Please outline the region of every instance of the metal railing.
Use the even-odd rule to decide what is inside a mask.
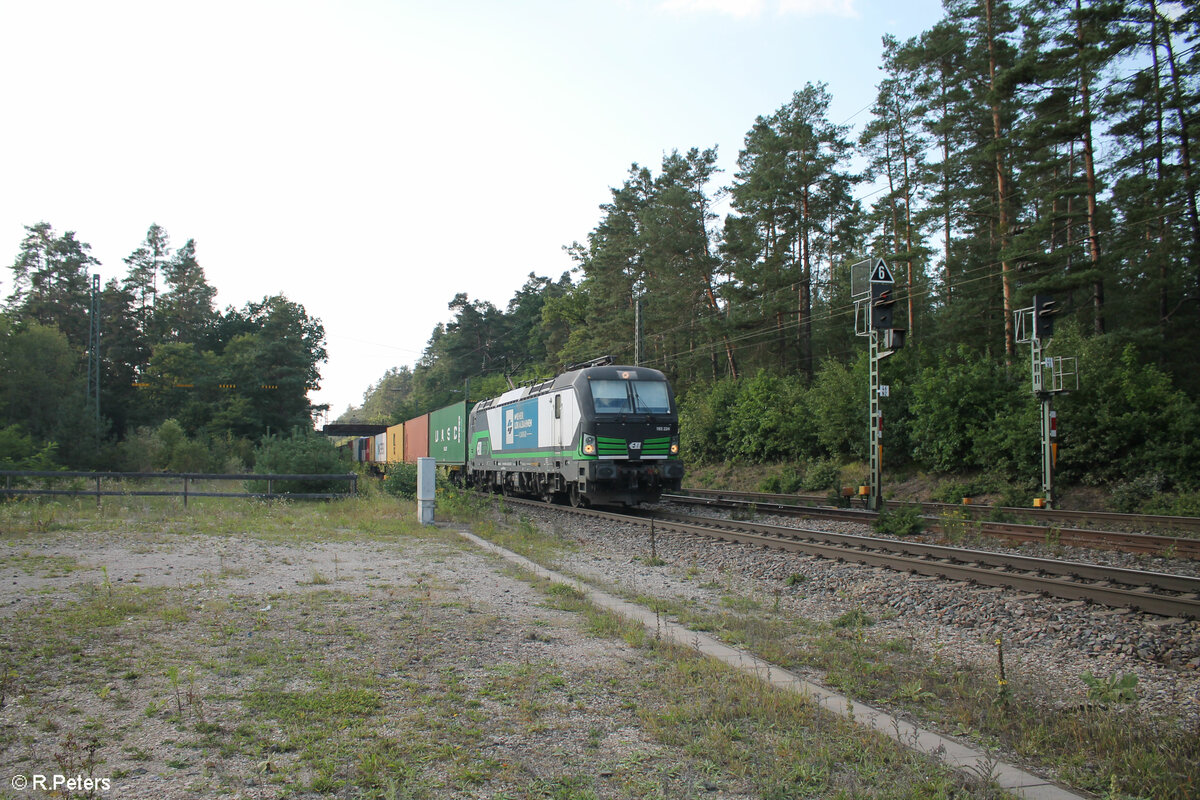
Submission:
[[[232,497],[270,499],[278,498],[297,499],[334,499],[356,496],[358,475],[354,473],[336,474],[261,474],[251,473],[229,474],[154,472],[144,473],[0,470],[5,485],[0,491],[0,496],[7,497],[26,495],[39,496],[94,496],[99,507],[104,496],[169,496],[182,497],[185,508],[190,497]],[[278,481],[344,481],[348,483],[347,492],[306,492],[276,491],[275,487]],[[221,481],[266,482],[266,492],[231,492],[197,491],[193,484],[198,481]],[[94,487],[48,488],[13,487],[13,478],[68,479],[94,481]],[[111,482],[126,480],[181,480],[181,487],[172,489],[150,489],[139,486],[112,487]]]

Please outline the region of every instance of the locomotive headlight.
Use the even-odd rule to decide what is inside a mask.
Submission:
[[[671,441],[670,448],[670,455],[677,455],[679,452],[679,441],[678,437],[673,437]]]
[[[596,440],[594,436],[587,434],[583,434],[583,453],[589,455],[595,455],[597,451],[596,444]]]

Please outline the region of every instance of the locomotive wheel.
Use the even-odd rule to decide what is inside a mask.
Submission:
[[[586,506],[587,502],[579,490],[578,483],[572,483],[569,494],[569,499],[571,507],[580,508]]]

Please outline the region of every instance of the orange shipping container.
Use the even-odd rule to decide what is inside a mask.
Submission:
[[[404,422],[404,461],[414,464],[420,457],[429,457],[429,414],[424,415]]]

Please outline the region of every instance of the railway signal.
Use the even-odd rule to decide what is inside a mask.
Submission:
[[[1041,411],[1040,416],[1042,483],[1042,496],[1034,502],[1039,507],[1053,508],[1055,502],[1054,479],[1058,453],[1057,428],[1057,415],[1052,406],[1053,396],[1079,386],[1077,362],[1074,357],[1043,357],[1043,341],[1052,337],[1054,317],[1058,312],[1054,298],[1044,295],[1033,295],[1033,306],[1014,311],[1018,342],[1031,344],[1031,390],[1040,401]],[[1073,377],[1074,387],[1067,387]]]
[[[1054,300],[1044,295],[1033,295],[1033,333],[1035,338],[1039,340],[1046,340],[1052,337],[1054,317],[1057,313]]]
[[[894,307],[895,303],[894,290],[894,284],[871,282],[871,327],[875,330],[891,330],[894,326]]]
[[[906,330],[894,327],[895,280],[891,269],[883,259],[868,260],[852,265],[851,270],[851,295],[856,299],[855,334],[869,339],[869,395],[868,429],[870,462],[870,475],[867,498],[868,507],[874,510],[882,510],[882,456],[883,424],[880,398],[888,396],[888,387],[880,384],[879,362],[903,346]]]

